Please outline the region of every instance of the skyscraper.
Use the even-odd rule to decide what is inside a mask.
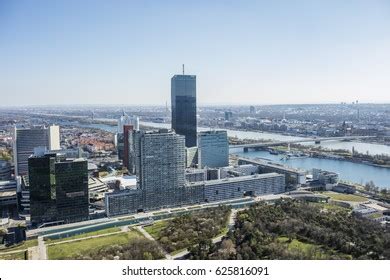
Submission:
[[[28,175],[28,160],[29,156],[33,154],[34,148],[39,147],[45,147],[51,150],[56,150],[60,148],[60,139],[59,126],[51,126],[47,128],[46,127],[32,128],[14,128],[13,135],[13,150],[15,169],[15,175]]]
[[[129,117],[124,111],[123,114],[118,120],[118,124],[116,138],[116,145],[118,153],[118,158],[123,161],[123,165],[129,169],[130,172],[130,170],[128,164],[128,156],[129,158],[128,152],[125,151],[130,144],[128,140],[131,138],[127,138],[126,140],[126,136],[124,132],[125,126],[132,126],[132,130],[138,131],[139,129],[139,118],[135,116]]]
[[[184,75],[184,72],[183,75],[174,75],[171,79],[171,95],[172,117],[172,129],[174,129],[176,133],[185,136],[185,143],[186,147],[192,147],[197,145],[197,127],[196,92],[196,75]]]
[[[134,132],[134,143],[136,158],[136,171],[138,184],[143,194],[143,207],[149,209],[172,206],[177,204],[182,200],[181,193],[177,190],[185,185],[185,140],[184,136],[175,133],[166,129],[160,129],[159,131],[145,132]]]
[[[123,128],[124,149],[123,158],[123,166],[127,168],[129,172],[133,174],[135,172],[134,161],[135,161],[132,146],[133,140],[132,142],[132,137],[134,129],[133,125],[124,125]]]
[[[48,154],[44,156],[33,156],[28,159],[29,175],[30,206],[31,220],[32,224],[35,225],[42,223],[55,221],[57,216],[56,203],[56,192],[54,174],[55,154]]]
[[[124,127],[124,125],[132,125],[134,130],[139,130],[139,117],[134,116],[130,116],[123,112],[122,116],[118,119],[118,123],[117,130],[118,133],[123,133]]]
[[[48,152],[45,153],[40,151],[28,158],[29,176],[30,203],[31,215],[31,221],[34,226],[44,223],[57,221],[66,222],[66,223],[87,220],[89,215],[88,169],[86,159],[75,159],[69,160],[65,158],[60,154]]]
[[[198,134],[198,163],[200,168],[209,167],[224,167],[229,165],[229,144],[227,134],[227,132],[223,130],[219,130],[215,131],[203,131]]]
[[[89,201],[88,178],[88,165],[87,160],[80,158],[79,159],[69,160],[60,160],[55,163],[56,202],[58,219],[67,223],[87,220],[89,216]]]

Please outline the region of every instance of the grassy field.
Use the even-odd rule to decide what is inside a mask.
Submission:
[[[143,238],[137,231],[132,231],[124,233],[120,233],[108,236],[94,238],[66,243],[55,245],[48,245],[48,255],[49,259],[53,260],[70,259],[74,259],[77,255],[101,249],[101,248],[112,245],[121,245],[128,244],[131,239],[138,238]]]
[[[351,202],[363,202],[367,201],[367,198],[361,196],[350,194],[344,194],[328,191],[330,192],[322,192],[323,195],[328,196],[332,199],[337,200]]]
[[[11,251],[27,249],[31,247],[34,247],[38,245],[38,243],[37,239],[33,239],[31,240],[27,240],[22,243],[21,244],[9,247],[6,247],[6,249],[0,249],[0,253],[7,252],[11,252]]]
[[[308,243],[303,242],[296,239],[292,239],[290,243],[289,240],[289,238],[285,237],[279,237],[278,240],[278,242],[283,243],[287,245],[288,250],[297,250],[301,251],[305,253],[313,249],[320,249],[320,246]]]
[[[374,219],[379,218],[383,216],[381,213],[374,213],[370,215],[369,214],[369,218]]]
[[[24,253],[23,251],[21,252],[5,254],[0,254],[0,260],[24,260]]]
[[[346,212],[346,213],[351,211],[351,208],[348,208],[333,204],[328,203],[324,203],[310,202],[310,204],[320,207],[324,210],[327,211],[339,211]]]
[[[144,227],[145,231],[147,231],[151,236],[157,240],[159,237],[160,231],[167,226],[169,221],[168,220],[164,220],[162,221],[156,222],[152,225]]]
[[[341,254],[336,252],[332,250],[327,250],[323,248],[323,246],[310,243],[301,241],[297,239],[293,239],[290,241],[288,237],[278,237],[276,241],[285,245],[289,251],[297,251],[301,252],[303,256],[307,255],[311,255],[312,256],[314,252],[315,259],[329,259],[331,255],[337,255],[341,257],[343,259],[351,259],[353,258],[349,255]]]
[[[57,239],[49,239],[45,240],[45,243],[48,244],[64,241],[71,240],[88,237],[92,236],[105,234],[110,233],[119,232],[120,230],[121,229],[117,227],[113,227],[111,228],[103,229],[87,233],[80,234],[69,237]]]

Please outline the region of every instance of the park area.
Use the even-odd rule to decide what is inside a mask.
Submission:
[[[157,222],[152,225],[144,227],[145,230],[157,241],[158,241],[165,250],[173,255],[181,251],[199,243],[203,240],[211,239],[227,232],[227,226],[231,210],[227,207],[218,207],[205,210],[201,210],[184,215],[171,219]]]
[[[161,259],[163,256],[155,242],[148,240],[140,233],[136,229],[132,229],[127,232],[112,233],[114,234],[101,233],[102,236],[97,236],[93,237],[87,236],[78,240],[64,240],[57,243],[48,244],[48,257],[53,260],[74,259],[94,259],[98,260],[105,259]]]

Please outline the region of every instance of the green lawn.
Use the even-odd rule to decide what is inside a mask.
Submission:
[[[0,254],[0,260],[24,260],[25,255],[23,251],[21,252],[5,254]]]
[[[326,211],[335,211],[339,212],[340,211],[347,212],[351,211],[351,208],[348,208],[333,204],[329,203],[315,202],[308,203],[319,207],[325,210]]]
[[[291,251],[299,251],[303,253],[303,254],[307,254],[311,251],[315,251],[316,259],[327,258],[327,254],[322,250],[321,246],[313,244],[300,241],[297,239],[292,239],[289,243],[289,238],[285,237],[278,237],[277,240],[278,242],[283,243],[286,245],[288,250]]]
[[[96,251],[104,247],[112,245],[121,245],[128,244],[132,239],[137,238],[144,238],[136,231],[131,231],[124,233],[120,233],[108,236],[94,238],[66,243],[55,245],[48,245],[48,255],[49,259],[54,260],[69,259],[73,259],[79,254],[88,253],[86,252]]]
[[[351,202],[363,202],[367,201],[367,198],[361,196],[350,194],[344,194],[328,191],[330,192],[322,192],[323,195],[328,196],[332,199],[337,200]]]
[[[379,218],[383,216],[381,213],[374,213],[370,215],[369,214],[368,218],[373,219]]]
[[[333,255],[337,255],[341,257],[343,259],[352,259],[352,255],[341,254],[333,250],[325,249],[323,246],[306,242],[301,241],[297,239],[292,239],[291,242],[290,242],[288,237],[279,237],[277,238],[277,242],[287,245],[286,246],[289,251],[297,251],[301,252],[305,255],[308,255],[315,259],[328,259]]]
[[[4,252],[8,252],[18,250],[28,249],[30,247],[34,247],[38,245],[38,243],[37,239],[30,239],[32,240],[27,240],[20,244],[9,247],[7,247],[4,249],[0,249],[0,253]]]
[[[162,221],[156,222],[152,225],[144,227],[145,231],[147,231],[151,236],[157,240],[162,229],[163,229],[167,226],[169,221],[168,220],[164,220]]]
[[[120,230],[121,229],[117,227],[113,227],[111,228],[103,229],[91,232],[80,234],[64,238],[56,239],[49,239],[45,240],[45,243],[48,244],[64,241],[71,240],[88,237],[91,236],[100,235],[110,233],[119,232]]]

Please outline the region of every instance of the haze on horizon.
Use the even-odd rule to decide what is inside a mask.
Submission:
[[[170,102],[170,78],[175,74],[181,74],[181,64],[186,64],[186,73],[197,75],[198,104],[289,104],[358,102],[390,103],[390,2],[377,0],[369,1],[251,1],[247,0],[239,1],[99,1],[2,0],[0,4],[0,106],[62,104],[114,104],[133,105],[137,104],[164,105]]]

